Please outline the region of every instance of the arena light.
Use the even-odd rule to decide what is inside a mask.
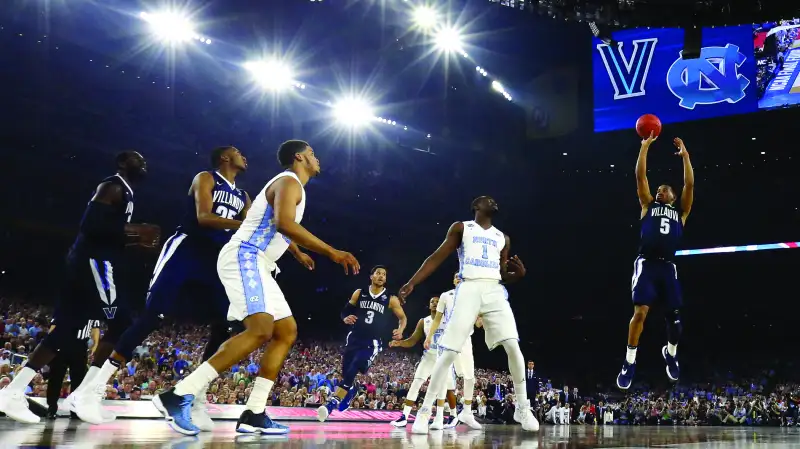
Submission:
[[[462,38],[460,33],[456,28],[443,28],[437,31],[435,35],[435,44],[437,49],[447,52],[463,52],[462,47]]]
[[[373,109],[366,101],[355,98],[344,98],[333,105],[333,113],[335,118],[339,123],[353,127],[361,126],[375,119]]]
[[[140,18],[149,24],[154,35],[165,42],[176,43],[186,42],[192,40],[196,40],[210,45],[211,40],[198,35],[195,30],[195,26],[187,16],[173,12],[164,12],[154,13],[140,12]]]
[[[781,243],[763,244],[758,244],[738,246],[720,247],[697,249],[680,250],[676,252],[676,256],[685,256],[711,254],[758,251],[784,249],[795,249],[800,248],[800,242],[785,242]]]
[[[412,12],[412,19],[415,26],[423,30],[427,30],[432,28],[435,26],[438,19],[438,15],[436,11],[432,8],[424,6],[415,8]]]
[[[498,81],[494,80],[491,84],[492,88],[496,91],[502,94],[505,99],[509,101],[513,100],[512,99],[511,95],[506,91],[504,86]]]
[[[271,61],[253,61],[245,63],[244,67],[252,76],[255,82],[263,88],[268,90],[279,91],[287,89],[293,86],[304,89],[304,85],[297,83],[293,80],[293,71],[288,65],[279,61],[273,60]]]

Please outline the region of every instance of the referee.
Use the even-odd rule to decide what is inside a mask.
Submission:
[[[58,401],[66,373],[68,368],[70,375],[70,388],[73,392],[83,380],[87,372],[88,362],[88,355],[94,353],[100,340],[100,322],[96,320],[89,320],[85,326],[79,330],[73,344],[65,345],[57,352],[55,358],[49,363],[50,369],[46,395],[48,407],[47,414],[47,419],[56,419],[58,410]],[[53,318],[49,332],[53,332],[56,326],[56,318]],[[92,343],[89,353],[86,349],[90,338]]]

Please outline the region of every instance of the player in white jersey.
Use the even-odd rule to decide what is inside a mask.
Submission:
[[[454,391],[456,387],[456,377],[462,378],[464,387],[463,393],[464,407],[457,420],[478,431],[482,426],[475,420],[472,410],[472,402],[475,384],[474,359],[472,345],[473,328],[470,333],[455,361],[448,371],[452,373],[446,385],[446,391]],[[437,328],[439,335],[443,333],[452,314],[455,301],[455,289],[440,294],[432,325]],[[452,280],[456,289],[461,282],[457,272]],[[423,345],[427,348],[433,344],[429,336]],[[482,321],[479,317],[475,324],[478,328],[482,326]],[[443,399],[446,393],[442,390],[437,401]],[[443,353],[443,348],[437,346],[439,354]]]
[[[244,411],[237,424],[236,430],[243,433],[286,434],[289,428],[274,422],[265,414],[266,403],[272,387],[288,353],[296,339],[297,327],[288,304],[277,284],[270,274],[276,267],[276,261],[288,248],[292,242],[311,251],[324,255],[354,274],[359,272],[359,264],[352,254],[332,248],[300,225],[306,203],[304,187],[309,180],[320,173],[320,164],[309,144],[298,140],[289,140],[280,146],[277,154],[279,163],[287,170],[274,177],[254,199],[247,215],[239,229],[221,251],[217,263],[217,270],[230,302],[227,319],[243,321],[245,330],[222,344],[217,352],[177,385],[154,398],[153,403],[166,416],[174,430],[187,435],[196,435],[200,430],[191,421],[190,413],[192,402],[197,394],[205,394],[204,387],[226,370],[269,342]]]
[[[519,257],[509,258],[510,239],[492,225],[492,218],[498,209],[495,200],[487,196],[480,196],[471,203],[475,216],[473,221],[454,223],[449,229],[445,240],[434,253],[429,256],[407,284],[400,289],[399,295],[403,300],[413,291],[414,287],[430,276],[452,252],[458,250],[460,269],[458,275],[462,281],[455,290],[453,310],[438,346],[444,350],[438,358],[432,374],[430,390],[441,391],[447,381],[448,371],[470,334],[477,319],[481,315],[485,334],[485,340],[490,350],[502,344],[507,354],[516,397],[515,420],[521,423],[524,430],[537,431],[540,425],[532,413],[526,391],[524,358],[520,349],[515,319],[508,300],[507,291],[500,282],[509,283],[521,279],[525,274],[525,269]],[[411,432],[422,434],[428,433],[428,418],[434,398],[427,394]]]
[[[404,402],[403,414],[396,420],[390,423],[395,427],[406,427],[413,406],[416,402],[420,389],[430,376],[438,355],[436,343],[442,331],[438,326],[433,326],[434,318],[439,298],[434,296],[429,303],[430,315],[419,320],[413,334],[406,339],[390,341],[389,347],[412,348],[426,337],[424,341],[429,342],[416,369],[413,380]],[[440,422],[434,424],[441,425],[440,429],[456,427],[458,421],[454,419],[445,426],[443,415]],[[455,410],[456,403],[454,392],[450,392],[452,401],[450,409]],[[439,407],[436,412],[443,411],[443,407]]]

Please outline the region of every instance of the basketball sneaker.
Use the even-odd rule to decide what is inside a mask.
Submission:
[[[191,436],[200,433],[200,429],[192,423],[191,414],[192,404],[194,400],[194,395],[189,394],[181,396],[175,394],[173,387],[160,394],[156,395],[152,400],[153,404],[162,414],[167,420],[171,428],[177,432],[182,434]]]
[[[534,416],[531,409],[529,399],[515,404],[514,420],[522,425],[523,430],[535,432],[539,430],[539,422]]]
[[[258,433],[266,435],[286,435],[289,431],[289,427],[272,421],[266,412],[257,414],[247,408],[241,415],[236,426],[236,432],[241,433]]]
[[[429,428],[429,420],[431,413],[431,408],[426,406],[422,406],[418,411],[416,415],[414,423],[412,427],[412,433],[417,434],[428,434]]]
[[[471,407],[464,407],[458,416],[458,420],[466,425],[472,429],[477,430],[483,429],[480,423],[479,424],[472,413]]]
[[[459,422],[458,416],[454,415],[450,415],[444,420],[444,424],[443,429],[452,429],[458,426]]]
[[[442,430],[444,427],[444,415],[439,413],[437,413],[434,417],[433,421],[429,425],[429,429],[432,430]]]
[[[23,391],[18,391],[7,387],[0,391],[0,412],[5,413],[6,416],[16,421],[25,423],[34,424],[40,422],[40,417],[34,414],[29,408],[28,402]]]
[[[68,409],[77,415],[82,421],[93,424],[101,424],[114,421],[117,416],[111,412],[104,409],[102,402],[105,397],[106,391],[106,384],[100,385],[90,385],[86,388],[71,395],[66,400]]]
[[[636,363],[628,363],[627,360],[623,363],[623,367],[617,377],[616,381],[618,388],[622,390],[626,390],[630,388],[634,376]]]
[[[338,397],[334,396],[324,405],[320,406],[317,410],[317,418],[319,422],[323,422],[327,419],[334,409],[338,410],[340,406],[340,401]]]
[[[677,356],[672,356],[669,354],[667,344],[662,349],[662,355],[666,363],[666,372],[668,376],[671,381],[678,381],[680,373],[679,364],[677,360]]]
[[[197,396],[196,400],[193,402],[191,412],[191,420],[202,432],[210,432],[214,430],[214,423],[207,413],[207,399],[205,393]]]
[[[408,423],[406,414],[402,414],[397,420],[391,422],[390,424],[395,427],[399,428],[406,427],[407,423]]]

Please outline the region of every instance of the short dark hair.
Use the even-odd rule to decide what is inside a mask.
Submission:
[[[473,213],[476,209],[479,202],[484,199],[489,198],[489,196],[483,195],[474,199],[471,204],[471,210]]]
[[[306,142],[301,140],[288,140],[283,143],[280,146],[277,153],[277,157],[278,161],[283,168],[290,168],[292,165],[296,154],[305,150],[310,145]]]
[[[221,146],[214,148],[211,152],[210,161],[213,169],[219,168],[221,163],[221,159],[226,151],[234,147],[230,145],[225,146]]]
[[[124,166],[128,159],[136,155],[138,153],[133,150],[126,150],[118,153],[115,159],[116,167],[121,168]]]
[[[372,267],[370,271],[370,275],[372,275],[379,269],[383,269],[384,271],[388,271],[386,267],[382,265],[377,265],[373,267]]]

